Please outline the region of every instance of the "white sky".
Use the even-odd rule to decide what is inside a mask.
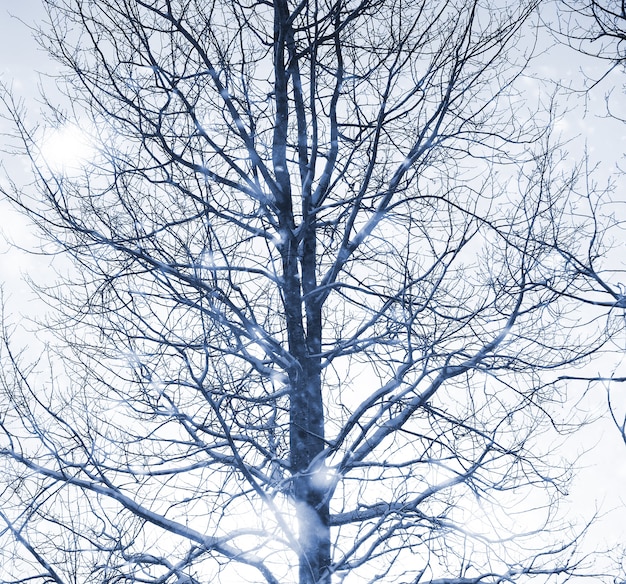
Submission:
[[[37,94],[37,85],[38,75],[35,69],[43,69],[45,58],[37,46],[29,30],[21,23],[9,15],[9,11],[27,22],[35,20],[37,14],[41,14],[41,6],[39,0],[22,0],[18,2],[0,1],[0,81],[13,88],[15,92],[30,100]],[[19,299],[20,313],[23,309],[28,313],[32,308],[33,295],[21,276],[41,268],[42,261],[18,250],[8,244],[7,239],[25,247],[32,247],[36,242],[36,234],[29,226],[28,220],[18,213],[4,200],[0,198],[0,279],[5,293],[10,299],[11,308],[15,310],[15,301]],[[21,182],[28,181],[26,164],[18,158],[6,154],[7,144],[6,133],[11,131],[10,124],[0,117],[0,156],[4,167]],[[4,175],[0,179],[4,183]],[[27,299],[32,302],[23,303]]]
[[[626,541],[626,493],[626,448],[613,425],[604,420],[592,425],[567,442],[567,457],[586,451],[579,462],[583,467],[574,481],[566,504],[570,504],[572,521],[579,513],[588,519],[597,508],[607,515],[592,531],[588,543],[591,548],[615,545]],[[622,157],[626,143],[626,125],[601,117],[605,113],[604,94],[615,85],[614,100],[623,96],[622,84],[626,82],[626,73],[616,70],[587,97],[588,112],[584,110],[585,99],[572,97],[567,104],[572,109],[558,125],[565,135],[574,139],[570,149],[573,161],[580,156],[586,146],[593,163],[600,163],[596,178],[601,185],[615,170],[616,164],[622,159],[622,168],[626,168]],[[30,23],[42,18],[40,0],[0,0],[0,69],[2,82],[13,86],[14,92],[26,99],[33,113],[37,111],[36,97],[39,71],[44,73],[52,67],[45,54],[39,50],[28,29],[20,22],[10,17],[9,12]],[[17,324],[22,315],[32,313],[36,305],[27,285],[21,279],[21,274],[46,275],[48,259],[30,256],[7,244],[5,235],[19,245],[29,248],[36,244],[37,236],[26,220],[8,206],[6,201],[0,200],[0,280],[8,296],[11,319]],[[551,49],[539,67],[541,72],[549,76],[559,76],[580,87],[582,83],[581,66],[596,75],[607,69],[607,64],[584,59],[566,48]],[[0,151],[3,164],[21,181],[28,181],[23,162]],[[626,182],[623,177],[618,179],[616,212],[626,219]],[[617,243],[611,259],[619,270],[625,267],[626,247],[623,236]],[[604,409],[604,395],[598,390],[587,397],[585,403],[590,411]],[[0,148],[4,152],[8,125],[0,119]],[[626,406],[626,388],[615,387],[615,393]],[[592,370],[605,372],[603,363],[592,365]],[[616,346],[616,358],[620,351]]]

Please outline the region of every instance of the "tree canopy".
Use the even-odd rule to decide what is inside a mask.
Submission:
[[[443,584],[561,581],[581,568],[576,533],[569,533],[556,512],[570,472],[549,451],[572,420],[557,407],[568,399],[563,373],[597,355],[617,328],[625,297],[607,285],[598,301],[599,263],[606,251],[599,196],[584,182],[584,165],[565,164],[553,129],[558,110],[554,94],[530,78],[540,2],[388,0],[44,0],[50,21],[39,31],[41,42],[62,67],[59,82],[69,104],[48,106],[49,124],[83,131],[91,160],[69,173],[48,164],[24,109],[3,94],[35,176],[35,185],[4,190],[76,268],[44,291],[54,312],[47,326],[58,338],[50,381],[18,357],[5,337],[0,428],[0,532],[3,582],[279,583],[392,582]]]

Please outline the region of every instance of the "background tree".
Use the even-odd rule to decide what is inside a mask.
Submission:
[[[560,13],[558,32],[577,50],[590,55],[613,61],[616,65],[623,64],[626,57],[626,3],[620,0],[563,0],[559,3]]]
[[[42,42],[60,64],[69,109],[49,108],[49,125],[80,127],[91,139],[89,165],[64,171],[48,167],[24,113],[5,93],[5,100],[36,176],[36,188],[5,190],[76,266],[45,291],[58,316],[47,326],[58,335],[53,381],[46,382],[5,343],[2,418],[2,580],[6,582],[300,582],[488,583],[567,576],[576,570],[575,540],[550,535],[563,526],[552,521],[567,472],[546,455],[561,424],[556,406],[568,397],[555,390],[554,375],[598,352],[610,331],[594,324],[597,315],[579,312],[576,300],[590,277],[583,267],[603,253],[593,194],[577,191],[576,172],[561,172],[551,136],[552,100],[524,92],[524,68],[530,58],[537,2],[370,0],[231,2],[203,0],[45,0],[51,25],[40,32]]]
[[[602,75],[588,76],[589,84],[584,90],[585,97],[601,90],[605,91],[606,113],[609,118],[623,124],[626,120],[621,105],[622,95],[616,89],[617,83],[610,84],[608,90],[602,82],[613,72],[622,73],[626,59],[626,3],[620,0],[562,0],[559,4],[557,24],[552,24],[552,28],[560,40],[585,55],[608,61],[611,65],[602,70]],[[608,310],[610,319],[623,323],[626,304],[625,288],[622,280],[623,257],[617,257],[609,271],[598,258],[589,257],[584,266],[580,263],[579,268],[585,271],[589,280],[589,287],[577,298],[588,305],[601,306]],[[622,400],[611,396],[611,388],[626,381],[621,367],[617,366],[610,373],[586,376],[566,376],[566,380],[585,381],[593,385],[602,384],[607,392],[609,415],[626,443],[626,416],[621,405]],[[619,181],[623,178],[623,165],[618,162],[614,180]],[[617,184],[615,202],[620,203],[620,183]],[[617,353],[623,353],[623,347],[617,346]],[[625,87],[623,79],[621,84],[622,94]],[[622,217],[619,209],[615,215]],[[620,387],[618,397],[623,392]]]

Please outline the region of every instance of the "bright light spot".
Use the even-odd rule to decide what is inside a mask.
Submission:
[[[216,267],[215,257],[213,251],[209,249],[203,251],[198,260],[198,268],[203,269],[212,269]]]
[[[260,340],[264,340],[265,338],[265,334],[263,330],[261,328],[254,325],[249,326],[249,332],[254,339]]]
[[[322,465],[314,473],[311,481],[314,487],[320,490],[324,490],[328,488],[339,479],[339,476],[335,469],[327,467],[326,465]]]
[[[163,396],[166,390],[166,385],[162,381],[158,379],[154,380],[151,379],[148,384],[148,390],[151,394],[156,395],[159,397]]]
[[[67,124],[59,128],[50,131],[44,136],[40,151],[41,158],[50,171],[65,175],[75,173],[83,168],[89,159],[93,158],[95,149],[89,134],[73,124]]]
[[[283,372],[273,370],[270,374],[270,379],[272,383],[276,385],[285,384],[288,382],[288,378]]]
[[[282,232],[278,232],[272,236],[272,241],[275,246],[278,247],[283,246],[287,239],[286,233]]]

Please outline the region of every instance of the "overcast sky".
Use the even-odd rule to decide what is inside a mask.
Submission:
[[[626,446],[620,441],[617,431],[604,420],[594,424],[568,443],[568,456],[588,450],[579,463],[584,466],[574,483],[569,498],[572,517],[579,513],[589,518],[596,507],[607,515],[601,526],[593,531],[590,546],[626,542],[626,490]],[[592,163],[600,164],[596,176],[600,184],[613,177],[619,182],[615,196],[616,210],[626,219],[626,213],[620,205],[625,201],[624,180],[614,173],[625,149],[625,125],[603,117],[605,110],[604,96],[614,87],[614,98],[623,96],[622,84],[626,81],[626,73],[615,71],[585,98],[570,97],[567,104],[571,109],[559,124],[559,128],[572,142],[568,147],[573,162],[587,147]],[[3,82],[12,87],[15,93],[25,99],[33,114],[37,112],[36,95],[39,73],[53,72],[54,66],[38,48],[26,26],[10,16],[9,12],[29,23],[41,21],[42,11],[39,0],[0,0],[0,68]],[[24,247],[33,247],[37,241],[37,235],[24,218],[10,208],[5,201],[0,201],[1,227],[6,237],[0,236],[0,278],[9,296],[9,309],[13,322],[18,324],[23,314],[30,313],[35,305],[26,285],[20,279],[20,274],[33,274],[36,278],[45,273],[48,260],[30,256],[7,243],[7,238]],[[608,64],[585,60],[569,49],[552,49],[537,66],[543,74],[563,76],[566,82],[583,87],[582,67],[591,75],[599,75]],[[4,166],[22,182],[28,181],[24,163],[16,158],[2,153]],[[623,238],[618,237],[613,257],[616,268],[622,269],[626,251]],[[591,412],[603,409],[603,394],[598,389],[584,402]],[[2,151],[6,150],[8,123],[1,121]],[[623,392],[621,401],[626,404],[626,387],[616,389]],[[606,364],[592,364],[599,372]],[[621,349],[616,346],[616,358],[620,357]]]

